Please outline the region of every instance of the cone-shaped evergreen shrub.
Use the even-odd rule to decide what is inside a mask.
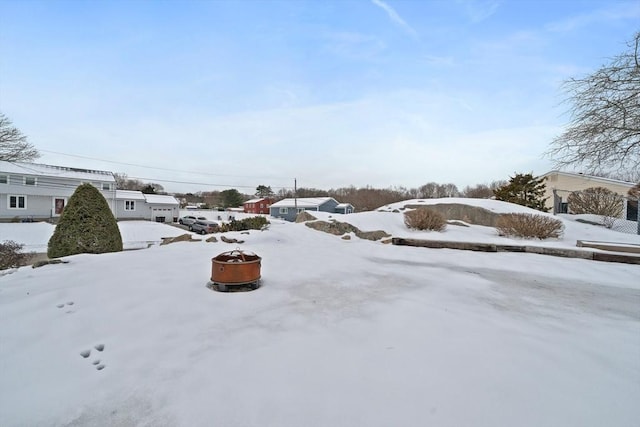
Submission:
[[[81,184],[70,198],[48,243],[48,257],[54,258],[83,253],[92,253],[94,254],[121,251],[123,250],[122,239],[117,222],[110,209],[107,202],[97,188],[90,184]]]

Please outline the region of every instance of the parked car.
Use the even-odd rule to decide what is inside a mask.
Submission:
[[[197,221],[198,220],[207,220],[207,218],[205,217],[199,216],[199,217],[187,215],[180,218],[178,222],[183,225],[190,225]]]
[[[219,226],[216,222],[207,220],[197,220],[189,226],[189,230],[203,235],[206,234],[215,232],[219,230]]]

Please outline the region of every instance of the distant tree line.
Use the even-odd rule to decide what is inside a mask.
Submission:
[[[122,190],[129,190],[140,191],[146,194],[166,194],[162,185],[155,183],[146,183],[138,179],[128,178],[127,174],[121,173],[113,173],[116,180],[116,185],[117,189]]]

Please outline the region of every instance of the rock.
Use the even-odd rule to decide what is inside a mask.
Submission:
[[[184,234],[182,235],[170,238],[162,238],[162,243],[161,241],[160,245],[164,245],[177,242],[190,241],[202,241],[199,239],[193,239],[193,235],[189,234]]]
[[[374,231],[362,231],[353,225],[332,220],[331,222],[320,221],[306,222],[305,225],[316,230],[321,231],[338,236],[341,236],[348,233],[353,233],[360,238],[374,241],[386,237],[390,237],[390,235],[384,231],[380,230]]]
[[[460,220],[471,224],[495,227],[497,220],[501,215],[480,207],[454,203],[440,203],[438,204],[428,205],[428,208],[440,213],[448,220]],[[414,209],[426,206],[424,205],[414,205],[409,204],[404,206],[405,209]]]
[[[382,230],[378,230],[374,231],[368,231],[364,232],[360,231],[356,232],[356,236],[363,239],[375,241],[379,240],[386,237],[391,237],[391,235],[386,232]]]
[[[306,211],[301,211],[296,217],[295,222],[298,223],[303,222],[316,220],[317,218],[310,214]]]
[[[208,238],[207,237],[206,242],[218,242],[218,239],[214,236],[212,236]]]
[[[223,242],[228,243],[235,243],[240,244],[244,243],[244,241],[233,238],[228,238],[223,235],[224,236],[220,236],[220,238]]]
[[[341,239],[344,240],[351,240],[351,236],[352,235],[346,234],[342,236]]]
[[[32,268],[37,268],[45,265],[52,264],[56,264],[67,263],[70,261],[66,261],[59,259],[53,259],[51,260],[44,260],[38,261],[32,264]]]

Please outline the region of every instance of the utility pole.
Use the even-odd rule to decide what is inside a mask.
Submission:
[[[297,216],[297,180],[298,179],[294,178],[294,205],[296,214]]]

